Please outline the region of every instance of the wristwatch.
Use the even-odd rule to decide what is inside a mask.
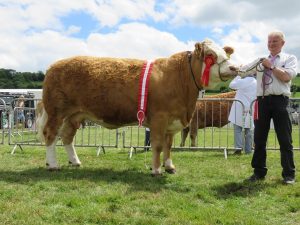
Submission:
[[[270,70],[274,70],[276,68],[273,64],[270,68]]]

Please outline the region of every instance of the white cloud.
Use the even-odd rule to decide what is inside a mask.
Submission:
[[[58,59],[74,55],[82,55],[86,54],[103,56],[124,57],[132,57],[144,59],[170,55],[179,51],[192,49],[195,41],[179,41],[176,34],[169,33],[174,30],[163,26],[180,27],[191,26],[210,31],[208,38],[212,38],[222,45],[232,45],[236,50],[232,59],[238,63],[244,63],[257,57],[267,54],[266,38],[268,32],[274,29],[279,29],[285,32],[286,40],[285,51],[294,54],[300,59],[300,33],[297,29],[300,23],[299,4],[297,0],[275,0],[271,3],[267,1],[255,0],[238,1],[228,0],[221,1],[213,0],[168,0],[160,1],[146,0],[142,1],[136,0],[113,0],[109,1],[99,0],[42,0],[0,0],[0,19],[1,23],[0,30],[0,67],[11,68],[21,71],[34,71],[41,70],[45,71],[49,64]],[[98,22],[98,32],[94,31],[85,38],[76,38],[71,36],[80,33],[83,27],[75,25],[65,25],[62,19],[75,12],[84,12]],[[102,28],[108,28],[105,33],[101,33]],[[160,22],[157,28],[155,22]]]
[[[118,30],[114,33],[106,34],[91,34],[87,41],[89,52],[92,54],[102,56],[125,57],[147,59],[151,58],[164,57],[171,55],[173,53],[180,51],[187,50],[187,45],[177,40],[175,36],[171,34],[166,32],[162,32],[155,29],[144,24],[136,23],[129,24],[125,24],[120,26]]]

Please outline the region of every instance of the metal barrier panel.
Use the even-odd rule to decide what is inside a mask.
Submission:
[[[29,101],[32,103],[24,105],[30,105],[30,107],[15,107],[10,113],[10,122],[12,125],[9,129],[9,144],[14,146],[13,152],[17,146],[29,145],[33,146],[35,145],[40,146],[45,144],[39,141],[37,134],[36,119],[36,106],[39,99],[25,99],[25,101]],[[104,152],[104,147],[109,147],[118,148],[118,137],[119,135],[118,130],[110,130],[89,121],[84,121],[79,129],[78,129],[74,138],[74,145],[78,147],[95,147],[102,148]],[[60,141],[56,144],[60,146],[64,144]]]
[[[118,135],[119,137],[118,129],[112,130],[107,129],[93,122],[89,121],[84,121],[85,124],[78,129],[76,134],[74,138],[74,145],[80,147],[103,147],[101,148],[108,147],[117,148],[118,146]]]
[[[293,149],[296,150],[300,150],[300,115],[299,117],[300,111],[300,98],[290,98],[289,101],[288,111],[291,119],[292,125],[292,129]],[[267,142],[267,150],[279,150],[280,148],[274,127],[273,121],[271,119],[270,129]],[[255,100],[250,104],[254,105]]]
[[[293,148],[296,150],[300,150],[300,98],[291,98],[289,104],[289,112],[292,124],[292,132],[293,144]]]
[[[177,133],[174,137],[172,148],[175,149],[223,149],[235,149],[234,144],[233,137],[234,133],[232,124],[229,124],[228,117],[233,101],[236,101],[237,104],[241,104],[242,108],[244,108],[244,106],[240,101],[232,99],[222,98],[211,98],[209,99],[202,99],[198,100],[202,107],[195,111],[194,120],[191,124],[190,131],[193,130],[195,134],[196,143],[195,146],[191,146],[191,141],[189,136],[188,139],[187,144],[183,145],[183,141],[184,137],[183,132]],[[146,131],[144,127],[131,126],[123,129],[122,133],[123,139],[123,148],[139,148],[146,149],[150,146],[145,145],[145,133]]]
[[[241,104],[242,108],[245,108],[241,101],[230,99],[204,99],[198,99],[198,103],[201,102],[203,107],[201,111],[199,110],[195,111],[196,117],[197,118],[196,125],[192,123],[190,130],[196,130],[195,142],[195,146],[190,146],[192,145],[190,137],[187,137],[188,139],[187,143],[183,146],[182,142],[184,131],[175,135],[172,148],[177,149],[192,149],[196,150],[200,149],[219,150],[223,149],[230,150],[237,150],[234,146],[234,129],[232,124],[228,122],[228,117],[232,103],[235,101],[237,104]],[[128,127],[122,131],[123,141],[123,148],[138,148],[145,149],[149,147],[145,145],[145,127],[140,128],[132,126],[134,127]],[[295,150],[300,150],[300,98],[290,98],[289,111],[293,127],[292,128],[293,145]],[[267,150],[279,150],[279,146],[274,127],[271,122],[271,127],[268,138],[267,145]],[[252,112],[254,101],[250,105],[250,111],[245,113],[243,116],[244,126],[246,122],[245,119],[248,112],[250,115],[250,120],[253,120]]]
[[[195,146],[190,146],[193,145],[189,136],[187,143],[183,147],[182,140],[183,131],[175,135],[172,147],[176,149],[215,149],[219,150],[222,149],[231,150],[235,149],[234,144],[234,130],[232,124],[228,122],[228,117],[232,103],[235,101],[244,107],[242,103],[233,99],[220,98],[214,99],[201,99],[197,102],[203,104],[201,108],[195,112],[196,124],[194,128],[192,123],[190,130],[196,130],[195,141]],[[74,139],[74,145],[80,147],[98,147],[98,150],[105,147],[118,148],[119,136],[122,135],[122,148],[139,148],[146,149],[151,146],[145,144],[146,131],[144,127],[131,126],[122,128],[115,130],[110,130],[89,121],[85,121],[83,126],[79,128]],[[3,144],[5,135],[8,135],[8,143],[15,146],[30,145],[44,145],[37,139],[36,120],[36,106],[39,99],[27,99],[32,102],[26,105],[29,107],[16,107],[12,110],[7,109],[7,107],[3,107],[5,114],[1,113],[1,121],[6,121],[1,128],[1,140],[0,144]],[[294,149],[300,149],[300,121],[299,111],[300,99],[294,98],[290,100],[290,113],[293,126],[293,141]],[[277,140],[275,131],[273,126],[271,126],[267,145],[267,149],[279,149],[279,145]],[[62,145],[60,140],[57,145]],[[23,113],[24,117],[18,115]],[[5,102],[2,104],[5,106]]]
[[[137,148],[141,148],[145,149],[151,147],[148,145],[146,145],[146,129],[145,127],[131,126],[127,126],[129,127],[121,128],[122,132],[123,142],[122,147],[125,148],[132,148],[136,149]]]
[[[234,144],[234,133],[232,124],[228,120],[229,115],[233,102],[236,102],[235,107],[241,106],[244,112],[245,112],[243,103],[238,100],[231,98],[203,98],[198,100],[196,106],[196,110],[191,121],[189,128],[184,129],[181,134],[177,134],[178,138],[175,137],[173,147],[176,148],[201,149],[225,149],[230,150],[235,149]],[[245,115],[242,115],[243,127],[245,124]],[[188,142],[185,146],[184,142],[185,138],[188,138]],[[181,143],[177,141],[181,139]],[[238,115],[235,115],[236,118]]]
[[[4,139],[6,134],[8,134],[9,123],[8,120],[8,109],[6,105],[6,103],[4,99],[0,98],[0,125],[1,137],[0,144],[4,144]]]

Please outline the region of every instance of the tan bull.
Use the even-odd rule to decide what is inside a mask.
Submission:
[[[59,136],[61,137],[71,165],[81,165],[73,144],[73,139],[80,122],[85,119],[94,121],[107,128],[113,129],[123,126],[137,124],[137,117],[139,78],[144,61],[135,59],[101,58],[95,57],[79,56],[58,61],[48,69],[43,86],[43,98],[44,110],[38,121],[39,132],[46,144],[46,162],[49,170],[54,170],[59,168],[56,157],[55,146]],[[152,170],[152,175],[161,175],[160,153],[163,152],[163,163],[167,172],[175,174],[175,167],[172,162],[170,152],[174,134],[180,131],[189,124],[196,104],[199,88],[212,88],[223,79],[231,78],[237,74],[229,69],[228,54],[232,53],[233,49],[229,47],[222,49],[211,41],[207,40],[200,43],[195,43],[195,51],[177,53],[168,58],[155,59],[150,79],[147,110],[144,125],[151,129],[151,143],[153,151]],[[204,66],[204,58],[208,55],[212,55],[216,63],[211,67],[209,85],[204,87],[201,82],[201,77]]]
[[[182,131],[181,142],[180,146],[182,147],[185,146],[185,142],[189,132],[190,134],[191,144],[192,148],[196,146],[196,139],[198,130],[207,127],[222,127],[229,123],[228,118],[232,103],[236,93],[235,90],[231,92],[223,93],[214,95],[206,96],[201,100],[197,101],[194,114],[190,123],[188,127],[184,128]],[[216,100],[216,99],[220,99],[219,98],[224,100]],[[214,100],[209,100],[214,98]]]

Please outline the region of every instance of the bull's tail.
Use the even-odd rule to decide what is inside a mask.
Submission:
[[[38,137],[41,142],[44,142],[45,140],[45,138],[43,132],[44,128],[48,118],[47,112],[45,111],[44,106],[42,101],[41,101],[39,102],[38,102],[36,110],[37,119],[36,120],[36,124],[38,133]]]

